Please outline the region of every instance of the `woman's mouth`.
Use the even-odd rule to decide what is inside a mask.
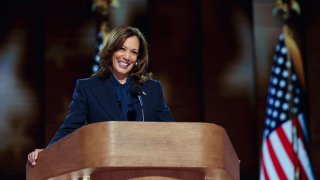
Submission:
[[[121,68],[127,68],[131,63],[126,61],[120,60],[119,59],[118,63]]]

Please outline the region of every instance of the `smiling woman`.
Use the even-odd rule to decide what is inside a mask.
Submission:
[[[139,41],[137,37],[138,36],[133,36],[126,39],[123,46],[119,49],[119,50],[115,52],[112,58],[112,67],[113,67],[112,71],[114,75],[121,84],[125,84],[128,74],[134,66],[135,65],[137,65],[137,59],[139,48]]]
[[[117,73],[115,78],[121,78],[120,75],[121,73],[124,79],[130,74],[134,81],[138,83],[142,83],[146,81],[151,79],[151,73],[147,73],[147,68],[149,64],[148,53],[148,45],[143,35],[139,29],[131,27],[125,26],[119,26],[121,27],[116,27],[111,31],[109,33],[105,41],[105,45],[99,54],[101,58],[99,62],[100,68],[97,73],[93,74],[93,77],[106,77],[112,74]],[[128,64],[128,69],[125,71],[120,71],[120,64],[124,69]]]
[[[115,28],[108,34],[104,48],[100,51],[100,69],[89,78],[78,80],[73,94],[72,101],[69,107],[69,111],[63,123],[49,144],[51,145],[84,125],[104,121],[175,121],[168,107],[165,102],[161,85],[159,81],[151,80],[151,73],[147,72],[147,67],[149,62],[148,55],[148,48],[147,43],[142,33],[136,28],[125,26]],[[28,154],[28,161],[35,166],[38,154],[43,149],[37,149]]]

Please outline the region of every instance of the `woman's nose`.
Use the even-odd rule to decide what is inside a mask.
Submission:
[[[125,59],[130,59],[130,52],[129,51],[125,51],[124,56]]]

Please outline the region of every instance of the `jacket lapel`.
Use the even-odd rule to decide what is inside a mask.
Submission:
[[[117,101],[115,97],[115,90],[113,86],[110,78],[106,78],[108,79],[100,79],[97,81],[97,85],[96,88],[93,89],[93,93],[98,103],[101,105],[102,109],[112,117],[112,120],[125,120],[125,118],[121,111]]]

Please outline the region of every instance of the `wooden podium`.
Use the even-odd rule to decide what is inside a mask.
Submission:
[[[203,123],[163,122],[104,122],[87,125],[77,130],[41,152],[39,154],[36,166],[33,167],[27,163],[26,168],[26,175],[28,180],[56,179],[82,179],[99,180],[103,179],[114,180],[147,180],[151,179],[164,180],[187,179],[185,180],[234,179],[240,179],[239,164],[239,160],[227,135],[223,128],[215,124]]]

